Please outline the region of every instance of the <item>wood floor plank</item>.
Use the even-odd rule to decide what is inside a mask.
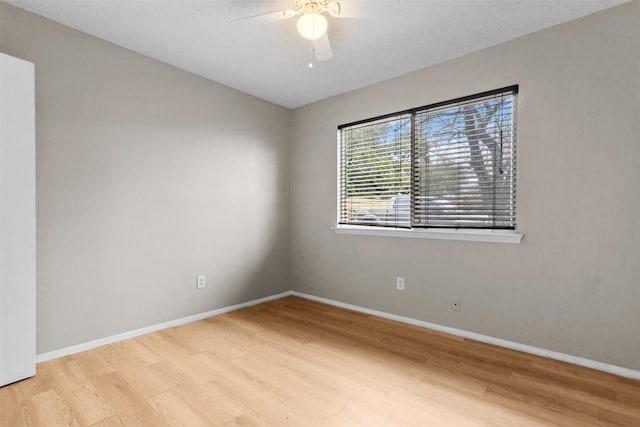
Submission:
[[[93,378],[109,373],[114,372],[113,367],[107,363],[98,351],[85,351],[73,355],[73,359],[78,365],[86,377]]]
[[[393,418],[387,418],[375,410],[369,409],[357,403],[353,403],[348,405],[332,417],[326,425],[330,427],[340,427],[344,426],[357,427],[409,427],[409,425]]]
[[[143,398],[147,398],[169,390],[169,389],[156,378],[143,366],[138,365],[135,358],[130,357],[129,348],[125,343],[116,343],[111,345],[102,347],[98,350],[102,356],[127,383],[131,385]]]
[[[122,422],[127,426],[165,426],[167,425],[160,416],[130,384],[118,373],[114,372],[96,378],[92,380],[98,390],[114,410]]]
[[[63,425],[104,427],[175,426],[428,426],[640,426],[640,382],[593,370],[360,313],[295,297],[288,297],[38,364],[36,377],[0,388],[0,427]]]
[[[512,409],[522,414],[529,414],[544,420],[545,426],[547,422],[552,425],[563,426],[577,425],[584,426],[593,426],[612,425],[605,423],[601,423],[590,411],[582,412],[569,408],[556,405],[553,401],[524,393],[518,391],[507,387],[495,386],[490,386],[483,397],[485,401],[496,403],[503,407]],[[532,425],[538,425],[533,422]]]
[[[263,427],[269,425],[265,423],[265,422],[255,418],[247,414],[243,414],[224,424],[224,427]]]
[[[60,393],[73,411],[75,416],[81,425],[90,425],[115,415],[112,409],[109,405],[102,397],[81,368],[74,358],[69,361],[58,365],[52,370],[53,380],[56,386],[56,390]]]
[[[117,415],[112,417],[108,418],[99,422],[92,424],[88,427],[121,427],[125,426]]]
[[[148,400],[157,412],[161,414],[168,425],[176,427],[187,427],[208,426],[212,425],[212,421],[208,419],[190,406],[174,391],[170,390],[153,397]]]
[[[177,366],[166,360],[148,368],[152,373],[171,388],[176,394],[195,410],[203,415],[216,425],[223,425],[240,416],[244,413],[234,405],[220,390],[210,386],[200,384],[182,370],[184,366]]]
[[[73,391],[70,395],[66,393],[64,395],[68,400],[71,407],[82,425],[90,425],[114,416],[115,413],[111,407],[98,392],[94,385],[86,382],[79,388]]]
[[[141,341],[136,339],[125,340],[124,342],[126,349],[128,355],[135,365],[145,367],[161,362],[164,358],[151,349],[141,343]]]
[[[237,387],[247,393],[258,395],[262,401],[266,401],[275,404],[280,404],[293,396],[278,382],[271,382],[267,381],[265,373],[258,373],[227,361],[211,353],[201,353],[196,356],[201,360],[209,365],[211,371],[215,373],[213,382],[227,386],[234,385],[230,388],[236,389]]]
[[[33,413],[32,423],[24,423],[28,426],[31,425],[35,426],[52,427],[66,426],[75,427],[81,426],[75,417],[68,403],[56,389],[52,389],[35,395],[30,397],[28,401]]]
[[[36,375],[14,384],[10,386],[19,388],[21,398],[26,399],[32,396],[55,388],[56,386],[55,379],[53,374],[56,367],[62,364],[62,363],[54,365],[46,363],[48,364],[38,364],[36,370]]]
[[[22,398],[20,390],[16,383],[5,387],[0,387],[0,426],[14,426],[19,427],[26,424],[25,420],[29,420],[30,416],[29,412],[30,408]]]

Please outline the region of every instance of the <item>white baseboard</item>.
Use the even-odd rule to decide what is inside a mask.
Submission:
[[[620,376],[640,380],[640,371],[635,370],[562,353],[480,334],[450,327],[402,316],[371,309],[299,292],[291,291],[292,295],[311,300],[347,309],[401,322],[426,328],[486,343],[544,357],[606,372]]]
[[[640,371],[635,370],[562,353],[463,330],[402,316],[354,305],[295,291],[287,291],[282,293],[269,296],[234,305],[221,308],[145,327],[76,345],[37,355],[36,359],[38,363],[76,353],[141,335],[195,321],[281,298],[292,295],[311,300],[347,309],[426,328],[490,344],[569,363],[606,372],[625,377],[640,380]]]
[[[282,298],[291,295],[292,291],[287,291],[282,293],[269,296],[213,310],[149,326],[106,337],[41,354],[36,355],[36,362],[38,363],[65,356],[108,344],[124,340],[163,329],[172,327],[199,320],[225,313],[273,300]]]

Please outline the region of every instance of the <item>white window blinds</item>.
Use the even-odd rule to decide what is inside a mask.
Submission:
[[[515,229],[516,222],[515,201],[515,119],[517,86],[498,90],[378,118],[340,126],[340,166],[339,223],[343,224],[413,228],[423,227],[462,228]]]
[[[400,114],[393,117],[341,129],[341,200],[340,223],[348,224],[409,227],[411,222],[410,199],[412,173],[411,162],[412,116],[408,114]]]

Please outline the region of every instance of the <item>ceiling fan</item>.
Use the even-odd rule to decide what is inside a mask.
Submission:
[[[294,9],[286,9],[238,19],[231,22],[251,20],[270,21],[292,18],[301,15],[297,21],[297,27],[298,31],[302,36],[310,41],[310,55],[309,68],[313,68],[313,63],[311,60],[311,50],[318,61],[324,61],[330,59],[333,55],[331,45],[327,34],[328,22],[326,18],[323,14],[326,13],[333,17],[341,17],[341,7],[340,2],[329,0],[295,0]]]

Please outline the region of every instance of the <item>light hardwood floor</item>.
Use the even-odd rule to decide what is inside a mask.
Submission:
[[[426,426],[615,425],[640,426],[640,382],[580,367],[350,311],[294,297],[289,297],[39,364],[36,377],[0,389],[0,425],[9,427],[28,426],[251,426],[255,425],[332,426]]]

